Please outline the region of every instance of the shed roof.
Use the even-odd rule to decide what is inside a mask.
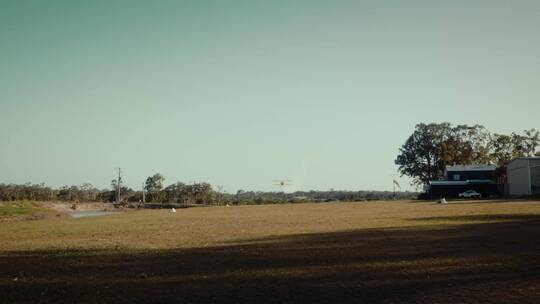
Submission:
[[[520,157],[512,159],[512,161],[517,160],[540,160],[540,157]]]
[[[446,166],[446,171],[452,172],[455,171],[494,171],[498,168],[497,167],[496,165],[455,165],[451,166]]]
[[[477,179],[479,180],[475,180],[455,181],[447,181],[443,180],[437,181],[430,181],[429,184],[431,185],[448,186],[463,185],[467,185],[488,184],[494,184],[495,182],[491,180],[483,179]]]

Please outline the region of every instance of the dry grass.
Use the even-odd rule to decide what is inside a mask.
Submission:
[[[171,213],[166,210],[144,210],[103,217],[75,219],[68,218],[37,221],[21,221],[3,226],[0,232],[0,251],[72,249],[162,249],[193,248],[205,246],[216,246],[242,242],[246,240],[275,236],[348,231],[360,229],[370,229],[436,226],[441,229],[450,225],[481,223],[505,220],[503,216],[527,215],[540,215],[540,204],[536,202],[515,202],[511,203],[489,202],[474,203],[464,202],[446,205],[440,205],[429,202],[371,202],[369,203],[337,203],[270,205],[181,209],[176,213]],[[480,219],[474,215],[489,216],[484,219]]]
[[[49,217],[53,217],[57,214],[49,209],[43,207],[40,203],[23,201],[21,202],[0,202],[0,222],[16,221],[24,219],[43,219]]]
[[[443,206],[427,202],[386,202],[274,205],[183,209],[174,214],[164,210],[144,210],[96,218],[71,219],[67,218],[0,223],[0,293],[7,295],[1,301],[23,303],[48,302],[181,303],[216,302],[253,303],[326,303],[330,302],[351,303],[536,303],[540,298],[540,203],[532,201],[464,201]]]

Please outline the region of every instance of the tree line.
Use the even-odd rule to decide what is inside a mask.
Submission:
[[[443,178],[445,167],[449,165],[493,164],[498,166],[495,177],[504,183],[506,176],[506,167],[513,158],[540,156],[540,132],[535,129],[525,130],[521,133],[501,134],[489,132],[483,125],[458,125],[454,126],[447,122],[441,123],[417,124],[413,133],[402,146],[395,161],[401,174],[413,178],[413,182],[418,185],[424,185],[431,181]]]
[[[107,191],[98,189],[87,183],[79,186],[66,186],[56,189],[44,185],[43,183],[37,184],[25,183],[27,184],[0,184],[0,201],[18,201],[22,200],[43,201],[67,201],[71,202],[78,201],[92,202],[97,201],[102,201],[105,197]]]
[[[225,201],[237,204],[248,204],[252,203],[257,204],[282,203],[295,202],[321,202],[344,201],[360,201],[379,200],[402,199],[411,199],[416,198],[417,194],[416,192],[401,191],[397,192],[385,191],[354,191],[340,190],[318,191],[313,190],[309,191],[298,191],[290,193],[280,192],[246,191],[240,190],[235,194],[225,194]]]
[[[23,184],[0,184],[0,201],[18,201],[22,200],[41,201],[84,202],[115,202],[118,196],[118,189],[120,192],[121,203],[125,203],[143,202],[143,196],[145,201],[151,203],[169,203],[192,204],[214,204],[222,195],[212,189],[211,185],[207,183],[196,183],[189,185],[178,182],[163,188],[164,177],[159,173],[147,178],[144,189],[145,193],[141,190],[136,191],[131,188],[121,184],[119,190],[118,187],[118,180],[112,180],[110,189],[99,189],[88,183],[80,185],[65,186],[58,188],[52,188],[43,184],[33,184],[29,183]]]
[[[372,191],[348,191],[340,190],[318,191],[297,191],[293,193],[277,192],[251,191],[238,190],[235,194],[215,190],[209,183],[201,183],[185,184],[181,182],[176,182],[164,187],[165,178],[161,174],[157,173],[146,179],[144,186],[144,194],[142,190],[137,191],[127,186],[120,185],[121,203],[126,205],[132,203],[139,204],[143,202],[159,206],[175,204],[182,205],[227,205],[264,204],[294,202],[353,201],[400,199],[407,199],[416,197],[416,193],[410,192]],[[66,186],[55,189],[42,184],[0,184],[0,201],[19,201],[23,200],[42,201],[76,202],[116,202],[118,195],[118,180],[111,180],[111,187],[107,189],[99,189],[87,183],[79,186]]]

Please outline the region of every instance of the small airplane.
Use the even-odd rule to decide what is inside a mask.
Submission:
[[[273,183],[274,185],[282,187],[291,185],[293,183],[289,180],[273,180]]]

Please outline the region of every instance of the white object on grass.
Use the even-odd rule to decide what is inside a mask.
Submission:
[[[177,209],[173,208],[169,211],[172,213],[176,213],[176,210]]]

